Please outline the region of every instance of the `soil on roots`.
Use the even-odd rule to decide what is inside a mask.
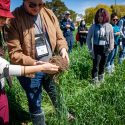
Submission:
[[[62,58],[61,56],[52,56],[54,57],[50,58],[49,62],[58,66],[59,66],[59,72],[58,73],[62,72],[68,69],[69,65],[68,66],[68,62],[66,58]]]

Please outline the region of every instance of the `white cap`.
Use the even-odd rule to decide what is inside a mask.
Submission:
[[[65,11],[65,15],[68,15],[69,14],[70,16],[70,12],[69,11]]]

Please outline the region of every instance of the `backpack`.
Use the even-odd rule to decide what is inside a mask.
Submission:
[[[79,41],[79,33],[77,31],[76,36],[76,41]]]

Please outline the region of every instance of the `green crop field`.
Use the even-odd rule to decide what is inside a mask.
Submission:
[[[91,84],[91,77],[92,61],[88,52],[88,50],[86,46],[82,48],[79,47],[79,43],[77,44],[75,43],[73,51],[70,55],[70,67],[65,73],[61,74],[60,74],[59,78],[56,82],[59,94],[59,113],[55,113],[54,109],[46,93],[44,91],[43,100],[42,107],[43,107],[46,117],[46,121],[47,125],[125,125],[125,63],[124,61],[122,65],[117,65],[117,59],[115,62],[116,68],[115,66],[115,71],[112,75],[108,76],[106,73],[106,77],[105,82],[104,82],[100,84],[96,85]],[[13,86],[10,90],[6,85],[6,90],[8,95],[10,108],[10,125],[19,125],[22,123],[26,123],[27,125],[31,125],[31,122],[29,117],[28,110],[26,95],[25,96],[24,92],[15,77],[13,80]],[[67,111],[71,112],[74,116],[76,120],[70,121],[68,121],[67,116]]]

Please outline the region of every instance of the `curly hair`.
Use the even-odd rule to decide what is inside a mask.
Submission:
[[[110,18],[109,13],[103,8],[99,8],[101,9],[98,9],[95,15],[95,19],[94,19],[96,24],[100,23],[99,22],[98,20],[100,12],[102,14],[103,20],[102,22],[103,24],[109,22]]]

